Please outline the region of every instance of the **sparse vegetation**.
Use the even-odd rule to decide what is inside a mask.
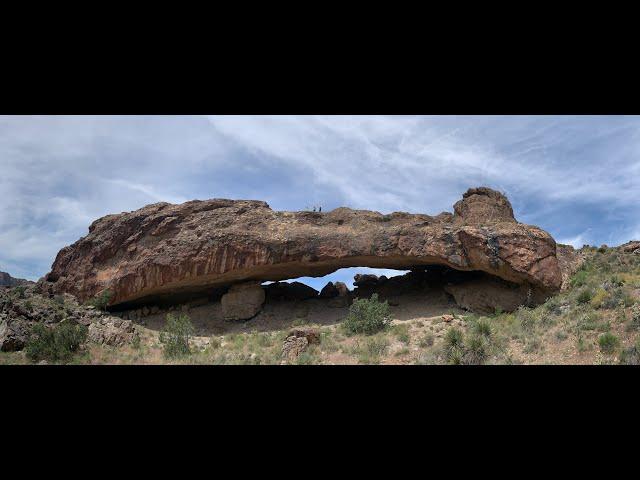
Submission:
[[[27,357],[34,362],[46,361],[49,362],[68,362],[80,348],[86,337],[87,331],[86,327],[70,322],[63,322],[53,327],[47,327],[42,324],[38,323],[33,326],[30,339],[27,344],[25,349]]]
[[[195,331],[188,315],[183,314],[176,316],[170,313],[166,317],[166,322],[163,330],[160,334],[159,339],[162,344],[165,357],[172,358],[188,355],[191,351],[189,341]]]
[[[598,342],[601,352],[605,354],[613,354],[619,346],[620,342],[619,338],[615,335],[609,332],[607,332],[599,337]]]

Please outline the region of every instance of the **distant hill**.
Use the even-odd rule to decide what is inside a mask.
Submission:
[[[27,280],[23,279],[15,278],[5,272],[0,272],[0,286],[7,286],[11,287],[25,284],[32,283]]]

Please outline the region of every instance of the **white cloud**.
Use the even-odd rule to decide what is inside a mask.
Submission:
[[[301,208],[310,201],[388,212],[398,210],[435,214],[450,209],[468,187],[485,185],[507,192],[520,219],[538,224],[569,243],[621,243],[640,232],[640,217],[634,208],[640,187],[640,117],[438,116],[260,116],[46,117],[0,117],[0,269],[15,269],[32,279],[46,273],[57,251],[85,234],[91,221],[106,214],[132,210],[161,200],[176,203],[195,198],[222,196],[260,198],[287,208]]]

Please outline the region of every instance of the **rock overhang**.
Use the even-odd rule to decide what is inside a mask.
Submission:
[[[554,239],[542,229],[516,222],[507,196],[485,187],[468,190],[455,206],[453,214],[445,212],[435,216],[397,212],[386,215],[377,212],[340,208],[327,212],[275,212],[263,201],[219,199],[189,202],[179,205],[164,203],[149,205],[137,211],[104,217],[93,222],[88,235],[59,253],[47,277],[55,291],[72,293],[84,301],[108,289],[112,294],[112,306],[159,296],[209,290],[249,281],[277,281],[305,276],[320,277],[346,267],[392,268],[405,270],[430,265],[441,265],[461,271],[480,271],[518,285],[530,285],[538,291],[553,292],[560,288],[561,278]]]

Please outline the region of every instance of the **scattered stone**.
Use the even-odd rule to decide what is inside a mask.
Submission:
[[[442,320],[447,323],[449,323],[453,321],[455,317],[452,315],[448,314],[444,314],[443,316],[442,314]]]

